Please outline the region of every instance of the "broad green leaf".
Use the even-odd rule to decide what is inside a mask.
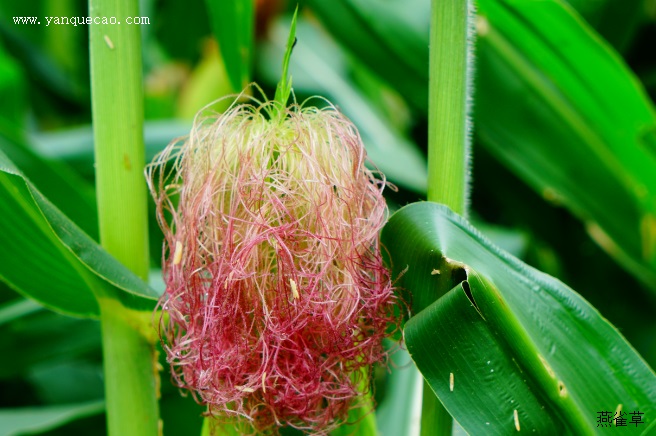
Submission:
[[[348,72],[344,56],[337,47],[309,22],[299,17],[297,27],[298,42],[291,57],[290,68],[294,89],[314,93],[320,93],[334,99],[334,103],[358,126],[371,161],[393,181],[419,192],[425,191],[427,174],[425,158],[416,146],[389,125],[375,107],[348,81]],[[264,46],[263,55],[265,71],[270,81],[277,82],[279,73],[277,60],[282,57],[288,33],[286,26],[289,20],[282,20],[272,30],[272,43]]]
[[[232,1],[214,0],[206,0],[210,18],[210,22],[216,38],[219,43],[221,54],[225,64],[226,70],[234,91],[238,92],[244,89],[250,81],[253,51],[254,29],[254,0],[236,0]]]
[[[472,222],[479,231],[494,243],[498,247],[512,255],[521,259],[525,254],[529,245],[529,238],[527,234],[517,229],[513,229],[490,224],[478,219],[471,218]]]
[[[411,295],[414,315],[407,322],[404,331],[405,341],[414,361],[443,404],[469,434],[511,434],[519,427],[524,432],[543,434],[594,434],[600,412],[607,411],[612,414],[621,409],[630,422],[632,412],[642,412],[643,422],[636,431],[643,432],[656,422],[656,375],[615,328],[581,297],[561,282],[528,266],[494,246],[467,222],[444,206],[428,202],[413,204],[402,209],[392,216],[382,233],[382,242],[389,252],[395,278],[404,271],[396,285]]]
[[[480,3],[482,30],[479,35],[477,119],[479,135],[492,152],[543,195],[566,206],[586,222],[590,235],[607,251],[647,284],[656,290],[656,157],[653,145],[656,141],[656,118],[650,102],[627,67],[572,11],[555,1],[486,1]]]
[[[621,52],[624,52],[630,45],[641,25],[648,19],[647,15],[648,11],[643,0],[603,0],[599,1],[579,0],[565,0],[574,8],[611,44]]]
[[[86,233],[96,241],[98,237],[98,222],[95,191],[92,185],[84,180],[67,165],[55,157],[50,159],[40,157],[32,150],[21,135],[13,128],[0,120],[0,148],[14,164],[20,168],[27,179],[31,181],[39,191]]]
[[[105,251],[43,196],[34,186],[0,150],[0,241],[5,255],[0,266],[0,278],[17,291],[38,301],[52,309],[81,316],[98,316],[98,307],[95,294],[101,292],[110,292],[130,307],[142,309],[152,308],[158,294]]]
[[[27,434],[36,434],[59,427],[74,420],[98,414],[103,412],[105,407],[103,401],[92,401],[92,402],[24,408],[4,409],[0,409],[0,436],[11,436]]]
[[[626,268],[654,290],[656,285],[656,119],[652,105],[635,76],[616,53],[568,5],[558,0],[479,0],[477,58],[475,121],[478,137],[500,160],[546,198],[565,206],[584,221],[592,238]],[[346,47],[421,110],[427,109],[417,95],[427,95],[428,70],[422,78],[408,62],[428,64],[428,13],[422,19],[419,8],[410,20],[404,13],[393,14],[391,4],[414,11],[399,0],[379,9],[377,0],[337,0],[329,5],[310,0],[310,4],[331,33]],[[402,40],[404,34],[424,34],[421,46],[416,39],[405,39],[408,55],[417,59],[395,63],[393,55],[398,50],[390,40]],[[375,22],[389,23],[383,31]],[[359,22],[357,30],[345,24]]]

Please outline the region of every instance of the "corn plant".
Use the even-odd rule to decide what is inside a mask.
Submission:
[[[656,35],[654,1],[497,0],[459,1],[306,0],[300,3],[206,0],[189,2],[40,0],[34,3],[0,4],[0,327],[5,359],[0,362],[0,434],[219,435],[262,434],[380,435],[601,434],[612,431],[646,435],[656,431],[656,323],[656,112],[656,60],[649,48]]]

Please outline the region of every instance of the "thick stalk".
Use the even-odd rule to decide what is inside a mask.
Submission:
[[[105,390],[108,430],[110,436],[154,436],[160,434],[157,397],[159,380],[154,340],[156,336],[151,324],[152,313],[135,312],[123,307],[120,302],[112,298],[99,298],[101,317],[104,363]]]
[[[428,200],[445,204],[460,215],[466,215],[467,209],[470,156],[470,129],[468,117],[471,69],[470,24],[470,0],[432,0],[430,46],[428,168]]]
[[[95,24],[89,25],[93,122],[96,160],[96,181],[101,243],[105,249],[144,280],[148,278],[147,198],[143,170],[144,163],[142,61],[139,25],[128,25],[126,18],[139,16],[138,0],[89,0],[89,15]],[[137,435],[141,436],[156,435],[158,431],[158,408],[155,388],[157,376],[154,366],[154,348],[148,334],[143,334],[150,326],[137,314],[124,308],[112,295],[104,294],[98,296],[101,308],[107,415],[109,434],[113,436]],[[109,23],[101,24],[105,18]]]
[[[96,182],[101,244],[106,249],[140,277],[146,279],[148,274],[147,192],[143,172],[145,161],[143,135],[143,90],[140,31],[138,25],[128,25],[125,21],[126,17],[138,16],[138,0],[90,0],[89,8],[91,17],[115,17],[121,24],[91,24],[90,29],[92,104],[96,163]]]
[[[470,163],[470,123],[468,117],[471,87],[472,61],[470,31],[473,17],[471,0],[432,0],[430,45],[428,165],[428,200],[445,204],[461,215],[467,215]],[[421,436],[435,436],[450,435],[452,431],[452,418],[437,398],[428,384],[424,382],[422,407]]]

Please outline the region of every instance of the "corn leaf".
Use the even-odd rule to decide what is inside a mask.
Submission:
[[[404,336],[410,354],[434,392],[462,427],[471,434],[509,434],[519,430],[539,434],[595,434],[601,412],[624,413],[628,422],[638,415],[643,423],[631,426],[639,434],[656,424],[656,375],[618,331],[581,297],[561,282],[530,267],[494,246],[465,220],[444,206],[433,203],[416,203],[402,209],[393,215],[382,232],[382,241],[389,252],[395,278],[405,269],[396,285],[411,295],[413,315],[405,325]]]
[[[23,173],[52,203],[72,220],[86,233],[96,241],[98,237],[98,225],[97,208],[95,198],[95,191],[92,185],[84,180],[67,165],[56,157],[50,158],[44,158],[34,152],[16,128],[0,120],[0,148],[14,164],[20,167]],[[92,161],[87,164],[93,169]]]
[[[652,106],[635,78],[614,52],[587,27],[570,9],[555,1],[489,1],[481,2],[480,14],[486,22],[479,38],[477,119],[479,136],[492,152],[535,189],[549,199],[565,205],[584,221],[591,236],[607,251],[644,282],[656,290],[656,156],[653,151],[656,140],[656,119]]]
[[[4,252],[3,261],[0,265],[0,278],[15,290],[38,301],[51,309],[74,315],[94,317],[98,315],[98,307],[95,296],[97,292],[109,292],[128,306],[138,309],[152,308],[158,294],[104,250],[56,207],[32,184],[4,153],[0,152],[0,242]]]

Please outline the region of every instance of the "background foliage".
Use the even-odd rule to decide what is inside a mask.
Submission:
[[[477,227],[502,248],[574,288],[613,323],[652,367],[656,366],[656,132],[652,99],[656,98],[656,2],[651,0],[479,1],[476,89],[471,215]],[[297,100],[323,94],[340,107],[358,126],[372,160],[399,189],[387,192],[391,210],[425,198],[426,172],[429,0],[308,0],[302,4],[291,70]],[[92,240],[66,242],[51,236],[39,210],[21,217],[11,199],[2,197],[0,226],[4,268],[0,285],[0,343],[6,357],[0,363],[0,434],[104,434],[103,392],[98,322],[52,312],[21,296],[21,279],[36,285],[38,293],[76,299],[77,307],[67,311],[90,316],[98,310],[79,296],[89,291],[66,286],[67,272],[84,275],[91,288],[98,279],[70,246],[95,247]],[[0,3],[0,151],[1,183],[15,190],[36,189],[92,239],[98,238],[94,192],[88,56],[88,28],[81,26],[14,25],[13,16],[87,16],[86,3],[75,0],[43,0]],[[185,134],[196,111],[213,100],[238,89],[246,73],[224,68],[223,61],[247,52],[253,78],[273,98],[292,6],[281,1],[257,1],[253,41],[236,31],[221,34],[221,1],[141,1],[141,15],[150,17],[150,24],[143,26],[146,145],[149,159],[171,139]],[[420,378],[398,352],[399,365],[390,372],[377,371],[378,425],[397,434],[412,434]],[[174,390],[163,375],[162,411],[166,435],[199,434],[201,408]],[[127,294],[145,295],[162,289],[158,268],[162,243],[156,223],[151,219],[151,289],[136,289],[137,283],[119,285]],[[43,273],[27,265],[37,258],[41,268],[62,270],[61,283],[38,279]],[[26,177],[9,175],[5,155]],[[125,296],[136,306],[149,303]],[[41,299],[42,304],[56,307],[60,303]],[[221,38],[220,50],[211,29]],[[124,274],[104,271],[101,277]]]

